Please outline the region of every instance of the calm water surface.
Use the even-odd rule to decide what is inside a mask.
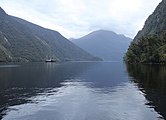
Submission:
[[[11,65],[0,64],[0,119],[5,120],[155,120],[166,119],[166,66],[162,65],[126,65],[121,62],[69,62],[65,63],[31,63],[14,65],[10,64]]]

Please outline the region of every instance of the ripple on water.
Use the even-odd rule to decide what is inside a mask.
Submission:
[[[0,65],[0,68],[12,68],[19,67],[21,65]]]

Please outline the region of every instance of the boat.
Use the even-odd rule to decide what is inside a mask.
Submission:
[[[56,60],[54,59],[49,59],[45,60],[45,62],[56,62]]]

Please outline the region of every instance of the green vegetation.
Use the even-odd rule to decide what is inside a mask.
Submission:
[[[98,60],[102,60],[100,59],[95,57],[81,49],[64,37],[59,33],[57,31],[49,30],[34,24],[21,19],[11,16],[7,15],[4,10],[0,8],[0,62],[18,62],[39,61],[44,61],[47,59],[52,58],[57,60],[58,61],[69,61]]]
[[[124,60],[129,63],[139,63],[137,62],[146,63],[166,63],[166,13],[166,1],[164,0],[162,0],[162,1],[157,7],[153,13],[153,14],[148,17],[142,30],[138,32],[133,41],[129,47],[127,52],[124,57]]]
[[[128,49],[128,50],[124,58],[126,62],[133,63],[141,62],[142,63],[165,63],[166,61],[166,32],[163,32],[160,36],[154,35],[156,34],[149,35],[145,37],[141,37],[138,41],[134,42],[132,42]]]

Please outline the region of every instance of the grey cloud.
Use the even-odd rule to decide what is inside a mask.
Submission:
[[[9,14],[17,16],[45,27],[56,30],[63,34],[64,36],[68,37],[79,37],[88,33],[91,31],[98,29],[105,29],[114,31],[120,34],[124,34],[131,37],[135,37],[134,36],[140,28],[141,29],[146,19],[152,12],[161,0],[104,0],[48,0],[7,0],[0,0],[0,4],[5,10]]]

